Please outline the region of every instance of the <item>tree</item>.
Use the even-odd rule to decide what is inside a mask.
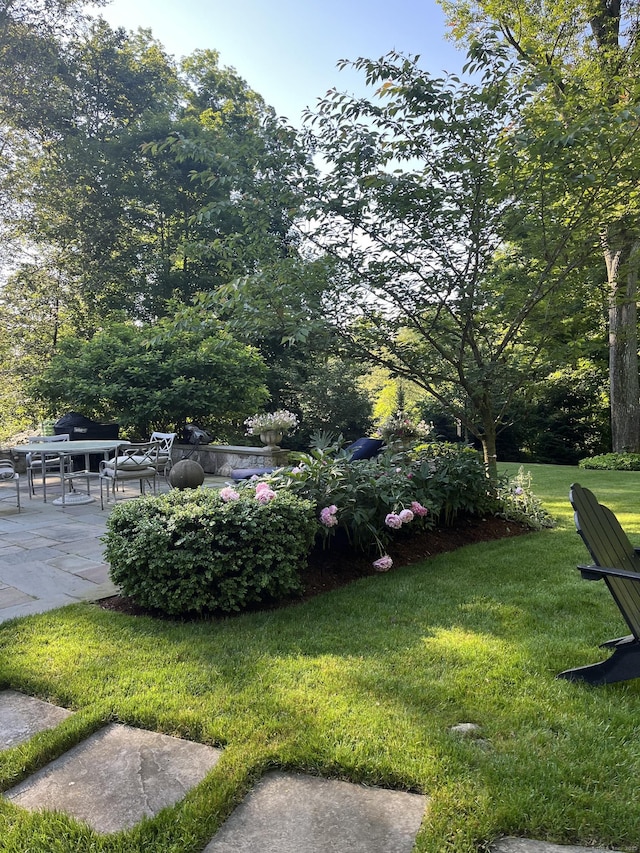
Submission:
[[[456,37],[470,42],[472,50],[504,53],[506,48],[517,64],[512,74],[517,85],[528,84],[535,93],[536,107],[529,116],[534,121],[541,111],[553,117],[555,135],[562,134],[570,145],[578,134],[587,134],[592,138],[591,162],[566,199],[576,196],[595,170],[601,173],[608,171],[611,190],[615,191],[616,201],[602,204],[597,225],[608,286],[609,340],[609,375],[613,450],[640,451],[640,400],[638,370],[637,309],[640,250],[640,226],[637,187],[640,174],[640,151],[637,138],[640,97],[637,72],[640,44],[637,20],[640,8],[634,0],[573,1],[562,4],[535,3],[520,0],[442,0]],[[623,137],[629,142],[623,150],[619,143]],[[628,190],[624,196],[618,192],[622,185]]]
[[[0,45],[9,60],[17,62],[29,45],[35,59],[22,78],[0,71],[0,122],[6,129],[4,149],[0,150],[0,191],[3,195],[2,246],[12,245],[14,275],[0,309],[4,321],[20,332],[7,349],[3,382],[11,375],[11,396],[31,374],[32,359],[21,343],[30,337],[44,363],[52,356],[63,331],[87,339],[112,321],[126,318],[149,324],[173,309],[176,297],[186,304],[200,291],[210,291],[291,251],[288,219],[291,195],[281,196],[288,161],[294,157],[290,133],[277,122],[271,108],[231,69],[220,68],[215,51],[198,52],[178,69],[147,30],[132,34],[110,28],[104,21],[75,18],[73,26],[32,27],[32,19],[18,17],[0,33]],[[40,72],[54,80],[54,92],[43,108],[37,93]]]
[[[496,472],[496,438],[516,393],[537,375],[549,373],[544,351],[559,329],[555,320],[568,293],[580,294],[580,269],[592,256],[598,241],[589,226],[602,184],[584,188],[580,202],[567,210],[559,202],[573,177],[548,159],[547,137],[531,140],[523,163],[521,146],[506,130],[528,101],[529,94],[512,86],[501,61],[487,67],[483,86],[434,79],[420,70],[416,60],[392,54],[377,63],[362,59],[352,64],[365,72],[368,84],[379,84],[379,100],[353,99],[335,92],[322,101],[316,115],[310,115],[314,146],[326,164],[322,177],[306,184],[310,200],[308,241],[335,260],[333,300],[324,307],[353,353],[360,353],[424,389],[481,441],[490,474]]]
[[[187,421],[194,420],[221,437],[226,431],[235,430],[246,416],[264,404],[268,394],[264,382],[266,366],[255,349],[240,344],[219,328],[207,334],[172,332],[166,329],[150,330],[120,323],[98,333],[88,342],[72,337],[64,338],[49,365],[29,383],[32,395],[44,402],[49,416],[59,416],[62,410],[75,410],[95,419],[118,421],[127,433],[139,438],[148,436],[152,430],[180,429]]]

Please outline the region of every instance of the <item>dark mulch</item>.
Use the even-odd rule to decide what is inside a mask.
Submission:
[[[394,565],[391,571],[470,544],[522,535],[531,532],[528,527],[496,517],[459,519],[454,527],[432,530],[399,537],[387,548],[387,553],[392,557]],[[311,552],[307,567],[303,573],[303,591],[291,600],[274,603],[267,603],[251,609],[270,609],[307,600],[315,596],[347,585],[356,580],[376,573],[371,558],[352,551],[344,544],[329,549],[316,548]],[[161,615],[139,606],[125,596],[114,596],[98,602],[103,609],[134,615]]]

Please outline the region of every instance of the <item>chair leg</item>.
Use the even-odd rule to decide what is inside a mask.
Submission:
[[[631,636],[621,639],[615,647],[612,656],[605,661],[567,670],[558,674],[557,678],[562,678],[572,681],[583,681],[594,686],[618,682],[640,677],[640,642]]]

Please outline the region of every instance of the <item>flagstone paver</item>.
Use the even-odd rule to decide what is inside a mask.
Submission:
[[[184,797],[188,791],[203,779],[220,758],[223,751],[206,745],[112,723],[88,738],[4,794],[14,804],[34,811],[57,810],[83,821],[99,833],[110,833],[130,828],[146,817],[151,817]]]
[[[568,846],[533,840],[523,838],[507,837],[494,844],[491,849],[493,853],[620,853],[620,851],[615,851],[608,849],[578,846]]]
[[[53,728],[72,714],[72,712],[34,697],[28,696],[13,690],[0,691],[0,749],[5,749],[27,740],[36,733],[48,729]]]
[[[247,853],[258,850],[262,853],[318,853],[411,853],[427,804],[427,798],[421,795],[364,786],[346,782],[296,774],[270,772],[261,780],[236,809],[206,848],[204,853]]]

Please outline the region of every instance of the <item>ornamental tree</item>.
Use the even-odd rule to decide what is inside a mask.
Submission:
[[[597,249],[598,236],[591,226],[600,186],[584,187],[579,202],[567,208],[560,204],[575,173],[557,166],[564,159],[570,165],[570,149],[558,152],[545,135],[528,139],[526,148],[509,131],[531,95],[514,87],[502,60],[488,60],[482,85],[461,84],[457,79],[435,79],[419,69],[417,59],[391,54],[377,62],[361,59],[353,63],[378,90],[376,99],[355,99],[332,91],[308,117],[311,141],[323,164],[321,175],[307,180],[308,223],[304,230],[309,245],[333,261],[333,289],[325,295],[324,310],[350,349],[423,388],[481,442],[490,473],[496,472],[496,437],[518,392],[534,377],[547,374],[546,347],[563,332],[564,305],[581,302],[582,270]]]

